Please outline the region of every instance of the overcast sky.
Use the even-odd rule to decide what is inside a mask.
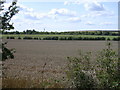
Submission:
[[[13,17],[12,21],[14,24],[15,30],[20,31],[22,31],[28,29],[34,29],[38,31],[44,31],[45,28],[45,31],[71,31],[88,30],[109,30],[107,29],[113,30],[114,28],[114,30],[118,29],[118,0],[88,0],[90,1],[86,0],[82,1],[83,0],[68,0],[70,1],[62,0],[39,0],[18,0],[17,5],[20,6],[20,10],[18,14]],[[6,8],[10,5],[10,1],[12,0],[8,0],[6,4],[5,2],[5,8]]]

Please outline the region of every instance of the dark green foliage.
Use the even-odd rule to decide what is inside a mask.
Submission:
[[[39,40],[42,40],[40,37]]]
[[[71,86],[74,88],[104,88],[102,89],[109,88],[120,88],[120,84],[119,67],[118,63],[119,61],[118,57],[118,53],[117,53],[111,48],[111,44],[109,43],[107,43],[107,47],[99,52],[96,56],[95,58],[90,58],[93,57],[91,52],[84,53],[80,52],[79,57],[72,57],[74,58],[68,57],[67,59],[69,60],[68,69],[67,73],[68,81],[71,82]],[[94,62],[90,61],[93,59],[94,59]]]
[[[5,31],[7,32],[3,32],[3,34],[30,34],[28,35],[33,34],[38,34],[45,35],[43,34],[50,35],[101,35],[99,36],[103,35],[104,37],[104,35],[111,36],[119,36],[120,35],[119,31],[81,31],[67,32],[43,32],[35,31],[34,29],[32,30],[28,30],[21,32],[17,31],[9,32]]]
[[[120,37],[116,38],[113,38],[114,41],[120,41]]]
[[[101,37],[101,40],[106,40],[106,38],[105,37]]]
[[[117,38],[113,38],[114,41],[117,41]]]
[[[118,55],[111,47],[111,43],[107,43],[107,48],[102,50],[98,55],[97,60],[97,66],[95,66],[99,68],[96,68],[97,77],[100,83],[100,87],[109,88],[117,88],[119,87],[120,89],[119,82],[120,84],[120,79],[118,70],[119,68],[118,69],[118,64],[119,58],[118,60]]]
[[[18,10],[19,12],[17,5],[16,7],[16,2],[12,2],[12,4],[4,14],[2,17],[1,15],[2,19],[1,17],[2,22],[1,20],[2,24],[2,28],[0,29],[4,31],[5,30],[7,30],[14,29],[13,24],[10,24],[11,19],[17,12],[18,14]]]
[[[9,37],[9,39],[15,39],[15,37]]]
[[[82,40],[82,37],[77,37],[79,38],[74,38],[77,40]]]
[[[67,40],[73,40],[73,37],[68,37]]]
[[[84,37],[83,40],[89,40],[89,38],[88,37]]]
[[[65,37],[60,37],[59,40],[67,40],[67,38]]]
[[[34,37],[34,40],[38,40],[40,38]]]
[[[15,39],[15,37],[8,37],[5,39]]]
[[[3,33],[5,32],[6,34],[7,32],[4,31],[7,30],[14,29],[13,24],[14,23],[10,24],[10,22],[12,17],[17,13],[18,13],[18,10],[19,12],[17,5],[16,7],[16,2],[12,2],[12,5],[10,5],[7,11],[6,10],[4,14],[0,16],[0,32]],[[13,49],[9,49],[4,45],[8,44],[3,42],[0,44],[0,48],[3,50],[0,52],[1,57],[2,55],[1,59],[2,61],[6,61],[5,60],[10,58],[13,59],[14,57],[13,52],[15,51]],[[7,37],[7,39],[14,39],[14,37]],[[1,0],[0,2],[0,7],[1,5]],[[0,11],[2,10],[4,9],[0,9]],[[2,5],[4,3],[3,1]]]
[[[49,37],[44,37],[43,40],[58,40],[60,38],[56,37],[51,37],[53,36]]]
[[[35,40],[98,40],[96,41],[101,40],[106,40],[110,41],[108,40],[119,41],[120,39],[120,37],[114,38],[112,39],[104,37],[76,37],[72,36],[74,37],[70,36],[69,37],[65,36],[67,37],[63,36],[65,37],[53,36],[49,36],[41,38],[42,37],[36,37],[27,36],[23,37],[23,39],[28,40],[32,39],[30,40],[34,39]],[[7,36],[6,39],[15,39],[15,37],[13,36],[9,36],[11,37]],[[22,39],[22,37],[18,37],[18,39]]]
[[[68,67],[69,70],[67,72],[68,79],[71,83],[72,88],[94,88],[97,84],[92,76],[92,69],[90,61],[90,57],[91,53],[89,52],[85,54],[85,53],[80,52],[79,57],[74,57],[72,58],[68,57],[69,62]]]
[[[29,30],[23,31],[23,34],[37,34],[37,30],[36,32],[33,28],[33,30]]]
[[[1,60],[4,61],[7,59],[11,58],[12,60],[14,57],[13,53],[16,51],[13,49],[8,49],[5,45],[8,43],[6,42],[1,44],[0,43],[0,48],[2,48],[2,53],[0,53],[1,56],[2,54]]]
[[[18,39],[21,39],[21,37],[18,37]]]
[[[11,38],[9,37],[5,38],[7,39]]]
[[[52,38],[50,37],[44,37],[43,40],[52,40]]]
[[[107,38],[108,41],[110,41],[110,38]]]
[[[31,37],[25,37],[22,39],[28,40],[26,39],[30,40],[34,38]]]
[[[57,35],[56,37],[52,37],[52,40],[58,40],[58,39]]]

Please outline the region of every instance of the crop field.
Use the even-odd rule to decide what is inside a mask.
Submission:
[[[13,37],[18,38],[18,37],[22,38],[26,37],[30,37],[34,38],[37,37],[42,39],[46,37],[60,37],[58,38],[63,37],[67,37],[65,38],[71,37],[75,37],[76,38],[81,37],[85,38],[84,37],[92,38],[101,37],[105,37],[106,39],[109,38],[112,40],[113,38],[117,38],[119,36],[113,36],[99,35],[39,35],[41,34],[33,35],[28,35],[24,34],[18,35],[20,34],[16,35],[12,35],[14,34],[10,35],[1,35],[2,37],[6,39],[8,37]]]
[[[76,56],[76,58],[79,54],[80,49],[81,50],[84,52],[93,52],[93,57],[98,53],[95,53],[104,48],[105,48],[106,44],[106,41],[56,41],[42,40],[38,41],[34,40],[6,40],[6,39],[2,41],[6,41],[10,42],[6,45],[10,48],[14,48],[16,49],[15,58],[10,60],[5,61],[3,62],[4,66],[4,70],[3,72],[5,76],[5,77],[12,78],[29,78],[29,82],[33,82],[34,80],[39,83],[43,78],[46,79],[51,79],[53,78],[57,80],[61,80],[61,78],[65,77],[65,73],[67,62],[67,57],[72,57]],[[12,85],[11,80],[12,79],[8,79],[8,81],[4,80],[3,81],[3,86],[5,87],[9,87],[8,83],[10,83],[10,87],[14,87],[16,85]],[[112,44],[112,48],[117,51],[118,51],[118,42],[116,41],[110,41]],[[24,83],[23,80],[21,84]],[[44,73],[43,71],[44,68]],[[94,63],[94,60],[93,61]]]

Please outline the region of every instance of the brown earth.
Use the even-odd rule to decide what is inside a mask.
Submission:
[[[5,78],[6,77],[17,77],[15,78],[21,77],[21,78],[25,77],[29,77],[32,79],[41,78],[42,76],[41,72],[42,73],[44,73],[44,78],[50,78],[54,77],[58,79],[59,78],[64,76],[65,74],[65,67],[67,64],[67,59],[66,59],[69,55],[70,57],[77,56],[78,56],[79,50],[81,50],[85,52],[90,51],[92,51],[95,56],[96,54],[96,52],[106,47],[106,41],[58,41],[36,40],[5,40],[3,41],[8,41],[8,45],[6,45],[10,48],[14,48],[16,49],[15,58],[12,60],[8,60],[3,62],[4,64],[4,70],[3,70]],[[118,42],[116,41],[111,41],[112,45],[112,48],[117,51],[118,49]],[[45,68],[44,68],[43,67],[46,62]],[[43,68],[44,70],[43,72]]]

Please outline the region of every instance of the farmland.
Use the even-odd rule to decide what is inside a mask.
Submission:
[[[7,32],[1,32],[2,34],[2,38],[5,39],[29,39],[44,40],[111,40],[118,41],[120,38],[118,37],[119,35],[119,31],[96,31],[98,30],[94,31],[79,31],[63,32],[41,32],[33,30],[25,30],[27,31],[19,32],[20,31],[9,32],[5,31]]]
[[[81,37],[79,36],[84,37],[103,37],[110,38],[119,37],[117,36],[113,36],[99,35],[53,35],[55,34],[51,35],[45,35],[47,34],[43,35],[38,34],[36,35],[28,35],[24,34],[18,35],[20,34],[16,35],[12,34],[13,35],[10,34],[8,35],[2,35],[3,38],[8,36],[11,37],[17,37],[15,38],[21,37],[22,38],[26,36],[29,37],[42,37],[40,38],[47,37],[52,37],[56,36],[61,37]]]
[[[38,3],[31,2],[28,4],[20,1],[18,6],[17,1],[13,1],[11,5],[3,4],[7,2],[5,2],[0,0],[0,8],[1,14],[0,19],[1,17],[0,24],[0,36],[1,42],[0,47],[0,55],[1,59],[0,64],[1,66],[0,71],[0,75],[2,82],[0,82],[1,88],[42,88],[43,90],[47,88],[73,88],[86,89],[90,88],[97,89],[102,89],[111,88],[115,89],[120,88],[120,69],[118,41],[120,41],[120,36],[119,38],[120,33],[116,22],[119,16],[116,11],[118,7],[115,7],[116,3],[111,3],[107,4],[107,3],[96,2],[88,3],[84,2],[83,4],[77,5],[80,2],[62,2],[58,3],[51,2],[46,4],[42,2],[43,3],[37,2]],[[21,12],[17,17],[13,18],[19,11]],[[32,3],[41,7],[33,7]],[[110,9],[109,6],[114,6]],[[14,26],[12,22],[15,22]],[[86,11],[79,12],[83,10]],[[17,31],[10,31],[15,30]]]
[[[38,41],[34,40],[6,40],[6,39],[2,41],[7,41],[9,42],[7,46],[10,48],[14,48],[16,49],[15,58],[10,60],[5,61],[3,62],[4,66],[4,71],[5,77],[14,78],[29,78],[30,81],[31,79],[31,83],[35,81],[34,80],[39,83],[41,81],[43,65],[46,63],[46,65],[44,69],[44,78],[46,79],[53,78],[59,80],[61,80],[62,77],[65,77],[65,71],[67,63],[67,57],[77,57],[79,54],[79,50],[82,50],[83,52],[92,51],[95,56],[97,54],[95,53],[104,48],[105,48],[106,41],[56,41],[42,40]],[[5,79],[3,82],[3,86],[10,87],[14,87],[16,86],[11,84],[12,81],[8,79],[9,80],[5,82]],[[112,44],[112,48],[116,51],[118,51],[118,42],[116,41],[110,41]],[[8,85],[9,83],[10,85],[10,86]],[[38,87],[37,85],[36,87]],[[29,85],[28,86],[29,88]]]
[[[13,37],[11,38],[18,39],[23,39],[27,37],[27,38],[31,39],[35,39],[36,37],[36,39],[45,40],[109,40],[107,39],[111,40],[115,40],[118,39],[118,36],[113,36],[99,35],[53,35],[55,34],[51,35],[44,35],[46,34],[42,35],[38,34],[34,35],[20,34],[18,34],[12,35],[14,34],[9,34],[7,35],[2,35],[3,40],[4,39],[8,38],[6,39]]]

